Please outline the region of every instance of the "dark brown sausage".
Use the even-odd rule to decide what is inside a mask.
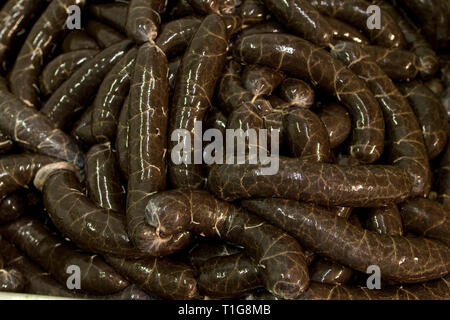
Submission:
[[[46,65],[41,74],[39,79],[40,81],[40,87],[41,93],[45,96],[52,94],[56,90],[72,75],[74,71],[81,67],[86,62],[98,53],[98,50],[85,49],[81,50],[73,51],[61,54]]]
[[[122,107],[119,117],[117,128],[117,132],[116,137],[115,146],[117,153],[119,164],[122,174],[126,180],[128,180],[129,166],[128,164],[129,134],[128,111],[129,107],[129,96],[127,96]]]
[[[380,235],[356,226],[337,216],[332,212],[322,207],[312,204],[289,200],[277,199],[262,199],[260,200],[247,200],[242,203],[244,207],[275,224],[293,235],[306,247],[320,255],[362,272],[366,272],[368,266],[375,265],[379,267],[384,278],[404,283],[418,283],[442,277],[449,273],[450,265],[450,252],[446,246],[439,242],[425,238]]]
[[[77,113],[85,108],[97,91],[104,78],[109,71],[126,53],[132,44],[129,40],[125,40],[103,50],[73,73],[71,77],[62,84],[51,96],[44,105],[40,112],[48,117],[54,123],[56,127],[61,128],[66,127]]]
[[[408,100],[418,120],[424,139],[428,154],[429,159],[433,159],[442,152],[446,145],[448,138],[448,130],[447,113],[443,106],[440,102],[439,98],[434,95],[433,92],[420,82],[418,81],[411,81],[413,82],[397,84],[397,86],[403,94]]]
[[[189,233],[184,232],[167,238],[161,238],[155,230],[145,222],[144,212],[149,198],[153,193],[165,189],[166,181],[166,153],[169,104],[168,74],[168,62],[163,52],[155,44],[145,43],[138,50],[130,92],[130,103],[128,113],[129,132],[128,173],[128,191],[126,204],[127,228],[130,237],[139,250],[154,256],[160,256],[172,253],[187,245],[189,238]]]
[[[366,83],[378,101],[384,116],[386,132],[387,145],[386,149],[389,163],[400,167],[408,171],[414,180],[413,196],[424,196],[428,195],[431,185],[431,172],[426,148],[422,137],[420,128],[413,111],[407,100],[403,96],[390,79],[363,48],[356,44],[348,42],[343,42],[336,45],[331,51],[332,55],[341,60]]]
[[[306,0],[287,0],[283,1],[275,0],[264,0],[264,3],[268,11],[274,15],[276,19],[288,29],[297,35],[319,46],[328,46],[331,40],[332,34],[332,29],[324,17]]]
[[[367,22],[372,14],[368,9],[371,4],[369,1],[359,0],[309,0],[313,7],[317,9],[321,13],[349,23],[361,30],[365,30],[371,41],[378,45],[389,48],[393,47],[406,48],[406,42],[401,31],[395,21],[387,14],[381,10],[380,23],[381,29],[376,28],[371,30],[367,28]]]
[[[315,96],[314,91],[308,84],[301,80],[293,78],[286,78],[281,84],[279,91],[280,97],[289,103],[294,106],[305,108],[311,107],[314,103]]]
[[[160,15],[165,9],[168,0],[131,0],[129,5],[126,26],[126,32],[129,38],[139,44],[149,41],[153,41],[157,37],[161,21]]]
[[[249,63],[256,63],[270,66],[304,79],[316,86],[320,87],[329,93],[334,95],[347,107],[353,118],[353,132],[350,144],[350,154],[364,162],[371,163],[380,157],[384,147],[384,124],[382,112],[375,98],[363,81],[327,52],[300,38],[291,35],[269,34],[257,34],[241,38],[234,48],[234,55],[240,60]]]
[[[327,131],[324,125],[316,114],[307,109],[297,107],[289,109],[283,119],[284,132],[292,155],[296,157],[301,157],[304,161],[327,162],[331,162],[331,150]]]
[[[279,72],[272,68],[263,66],[255,65],[250,65],[245,68],[242,74],[242,82],[245,88],[251,92],[254,96],[267,95],[271,95],[274,90],[279,86],[285,77],[283,73]]]
[[[381,234],[393,235],[394,236],[399,235],[399,236],[403,235],[403,227],[402,218],[398,209],[397,205],[393,204],[385,207],[376,208],[372,208],[368,211],[367,216],[365,222],[365,227],[369,230]]]
[[[167,259],[149,258],[142,260],[129,260],[111,257],[106,257],[106,261],[116,269],[120,273],[131,281],[137,284],[144,289],[147,293],[156,295],[162,298],[169,299],[192,299],[197,297],[197,282],[194,276],[194,271],[189,267],[172,261]]]
[[[187,17],[171,21],[163,25],[160,33],[156,39],[156,43],[166,55],[169,58],[176,56],[183,53],[188,46],[192,38],[197,31],[201,23],[200,19],[196,17]]]
[[[319,117],[324,124],[329,136],[330,146],[333,150],[347,139],[350,134],[351,130],[351,121],[350,116],[346,109],[342,105],[332,102],[325,105],[316,112]]]
[[[55,157],[68,161],[76,165],[80,168],[84,166],[84,156],[74,140],[60,130],[55,128],[53,123],[49,119],[33,108],[28,107],[13,95],[8,92],[0,90],[0,130],[6,134],[22,147],[28,150]]]
[[[412,183],[409,175],[405,170],[392,166],[383,166],[379,165],[350,167],[331,164],[310,163],[288,158],[280,157],[279,162],[279,170],[277,174],[264,176],[260,174],[262,166],[248,164],[218,165],[211,168],[208,178],[208,187],[214,194],[227,201],[254,196],[259,197],[271,197],[310,201],[329,206],[370,207],[387,205],[392,202],[401,202],[411,195]]]
[[[104,254],[108,254],[121,257],[137,257],[142,256],[133,246],[127,234],[124,216],[107,209],[103,209],[94,204],[82,191],[82,187],[74,173],[68,170],[58,170],[50,171],[46,179],[42,182],[43,187],[42,190],[45,207],[53,223],[63,235],[67,237],[81,248],[95,253]],[[45,166],[43,170],[49,171]]]
[[[100,85],[95,99],[93,104],[92,119],[96,119],[92,123],[92,133],[97,142],[101,142],[114,141],[117,129],[118,120],[121,108],[130,90],[130,82],[135,65],[135,61],[138,49],[132,48],[112,67]]]
[[[169,66],[169,72],[168,77],[169,83],[170,95],[171,97],[173,93],[175,88],[175,85],[178,73],[179,67],[181,64],[181,58],[179,57],[169,62],[168,68]]]
[[[72,5],[76,5],[80,7],[84,6],[85,0],[61,0],[57,1],[52,1],[38,20],[33,26],[27,37],[24,44],[17,57],[14,65],[11,71],[10,78],[11,91],[22,101],[28,106],[33,107],[38,107],[38,77],[43,66],[54,49],[63,36],[66,28],[66,21],[69,14],[67,8]]]
[[[206,17],[193,38],[182,60],[177,79],[171,110],[169,131],[171,135],[176,129],[184,129],[188,131],[191,137],[194,137],[194,127],[195,121],[202,121],[207,110],[210,106],[216,84],[223,70],[228,44],[226,29],[221,17],[213,14]],[[183,164],[175,165],[173,162],[169,162],[169,175],[172,186],[177,187],[201,187],[206,180],[203,165]],[[176,144],[175,141],[169,141],[169,155]],[[194,150],[192,146],[190,153],[194,160]]]
[[[112,210],[119,213],[124,214],[124,190],[121,183],[119,166],[117,161],[116,152],[113,151],[109,142],[108,143],[95,145],[91,147],[86,156],[86,164],[85,168],[87,189],[88,194],[91,200],[96,203],[99,207]]]
[[[113,268],[105,263],[99,256],[80,252],[77,249],[50,232],[46,227],[36,220],[29,218],[22,218],[1,228],[4,237],[14,244],[32,260],[39,264],[43,269],[51,273],[62,285],[66,285],[69,274],[67,272],[69,266],[76,266],[80,268],[81,276],[80,282],[82,290],[88,293],[101,295],[115,293],[125,288],[128,284]]]
[[[5,2],[1,8],[0,15],[0,68],[7,70],[11,53],[11,49],[15,47],[15,42],[19,40],[21,36],[39,13],[46,3],[46,0],[38,0],[34,1],[24,0],[10,0]]]
[[[417,198],[415,199],[408,200],[400,205],[400,212],[405,228],[409,230],[430,238],[436,239],[441,241],[445,244],[450,247],[450,222],[449,211],[446,211],[442,205],[437,202],[422,198]]]
[[[113,3],[105,3],[91,4],[89,7],[89,13],[95,17],[96,19],[117,29],[123,33],[126,33],[126,24],[128,13],[128,4],[119,2]]]
[[[112,28],[104,24],[90,18],[87,23],[85,29],[90,36],[94,38],[97,43],[103,48],[107,48],[125,39],[124,35]]]
[[[0,153],[7,153],[13,148],[14,144],[12,140],[6,135],[4,133],[0,132]]]
[[[5,199],[8,195],[21,188],[25,188],[32,183],[37,171],[42,167],[48,164],[58,161],[58,159],[43,155],[22,153],[23,154],[18,154],[8,155],[0,157],[0,166],[2,174],[0,178],[0,200]]]
[[[255,25],[248,28],[243,29],[240,35],[243,37],[248,35],[266,33],[279,33],[284,32],[284,30],[280,24],[274,21],[270,20],[269,21],[260,23]]]
[[[302,249],[294,239],[271,225],[232,204],[216,199],[206,191],[189,189],[176,189],[155,194],[151,197],[146,210],[147,221],[158,229],[163,234],[173,234],[185,230],[191,230],[195,233],[210,237],[219,237],[223,240],[238,244],[244,247],[247,253],[257,265],[261,265],[261,274],[265,287],[274,294],[287,299],[292,299],[297,297],[308,287],[309,281],[306,263]]]
[[[65,37],[61,46],[62,53],[68,53],[73,51],[84,50],[94,50],[98,51],[100,48],[96,41],[90,36],[88,34],[85,30],[74,30]]]

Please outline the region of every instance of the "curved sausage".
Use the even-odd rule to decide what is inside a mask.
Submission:
[[[84,6],[85,0],[61,0],[57,1],[52,1],[38,20],[33,26],[26,39],[17,57],[14,65],[11,71],[10,78],[11,92],[29,107],[38,107],[38,77],[45,62],[63,36],[66,26],[66,21],[69,14],[67,8],[72,5],[76,5],[80,7]]]
[[[95,145],[90,148],[86,156],[86,167],[85,165],[87,191],[89,196],[93,202],[103,209],[110,209],[119,213],[124,213],[124,204],[123,206],[124,191],[122,187],[120,176],[119,166],[117,161],[116,154],[111,148],[109,141],[108,143]]]
[[[2,174],[0,177],[0,200],[5,199],[8,195],[21,188],[25,188],[32,183],[37,171],[42,167],[48,164],[58,161],[58,159],[43,155],[22,153],[23,154],[13,154],[0,157],[0,166]]]
[[[105,3],[91,4],[89,7],[89,13],[94,16],[98,20],[115,28],[123,33],[126,33],[126,25],[128,13],[128,4],[119,2],[113,3]]]
[[[372,208],[368,211],[367,216],[365,221],[365,225],[366,229],[370,230],[379,234],[385,234],[394,236],[398,235],[399,236],[403,235],[403,225],[402,218],[398,209],[397,205],[392,204],[388,206],[376,208]]]
[[[449,212],[445,210],[443,206],[437,202],[422,198],[417,198],[408,200],[400,205],[400,212],[405,228],[409,230],[430,238],[436,239],[441,241],[445,244],[450,247],[450,223]]]
[[[285,77],[283,73],[279,72],[274,69],[268,67],[256,65],[252,65],[245,67],[242,76],[242,82],[245,88],[251,92],[254,96],[267,95],[271,95],[274,90],[279,86]]]
[[[73,51],[84,50],[91,49],[89,50],[94,50],[98,51],[100,48],[96,41],[90,36],[88,34],[85,30],[74,30],[65,37],[61,46],[62,53],[68,53]]]
[[[120,113],[117,128],[117,132],[116,137],[115,146],[117,153],[119,164],[122,174],[126,180],[128,180],[129,168],[128,160],[129,144],[129,132],[128,113],[130,100],[130,96],[128,95],[125,100]]]
[[[128,260],[106,256],[106,261],[120,273],[131,281],[137,284],[144,289],[147,293],[156,295],[162,298],[169,299],[192,299],[197,297],[197,282],[194,276],[193,270],[189,267],[179,263],[173,262],[167,259],[152,258],[148,258],[140,260]]]
[[[330,147],[333,149],[340,145],[347,139],[350,134],[351,130],[351,121],[350,116],[347,110],[341,105],[334,102],[332,102],[325,105],[315,112],[326,127],[329,137]]]
[[[2,233],[4,237],[14,244],[32,260],[39,264],[42,268],[51,273],[62,285],[66,285],[69,274],[67,273],[68,267],[74,265],[79,267],[81,272],[80,284],[83,291],[95,294],[109,294],[117,292],[125,288],[128,284],[113,268],[105,263],[99,256],[80,252],[75,248],[52,233],[43,225],[37,221],[31,218],[22,218],[2,228]]]
[[[284,32],[284,30],[281,25],[277,22],[270,20],[268,20],[268,21],[257,24],[247,28],[243,29],[240,34],[242,37],[254,34],[269,33],[279,33]]]
[[[26,30],[29,24],[33,22],[36,16],[46,4],[46,0],[38,0],[34,1],[24,0],[10,0],[5,2],[1,8],[0,15],[0,67],[6,72],[10,56],[13,45]]]
[[[29,108],[11,93],[0,90],[0,130],[6,134],[22,147],[28,150],[51,156],[68,161],[76,165],[80,168],[84,166],[84,156],[79,148],[74,141],[62,131],[55,128],[53,123],[42,114],[33,108]]]
[[[440,102],[439,98],[434,95],[433,92],[420,82],[418,81],[411,81],[413,82],[397,84],[399,89],[408,100],[416,116],[420,126],[428,153],[429,159],[433,159],[442,152],[446,145],[448,138],[448,130],[447,113]]]
[[[265,8],[263,4],[258,0],[244,0],[239,8],[239,13],[242,19],[243,25],[251,25],[263,22],[265,20],[266,14]]]
[[[387,75],[394,81],[409,81],[415,78],[420,70],[417,56],[412,52],[396,48],[385,48],[378,46],[373,46],[365,45],[364,49],[376,62]]]
[[[405,48],[406,46],[406,42],[401,31],[395,21],[387,14],[381,10],[380,15],[380,24],[381,28],[368,29],[367,22],[373,14],[367,10],[371,4],[369,1],[361,0],[309,0],[312,6],[321,13],[349,23],[360,30],[366,30],[369,37],[372,42],[380,46],[390,48],[394,47]]]
[[[286,78],[281,84],[279,91],[280,97],[289,103],[294,106],[305,108],[310,108],[314,103],[315,95],[314,91],[308,84],[301,80],[293,78]]]
[[[384,278],[404,283],[417,283],[443,277],[449,272],[450,264],[450,252],[447,247],[439,242],[425,238],[380,235],[352,224],[337,216],[332,212],[322,207],[312,204],[289,200],[277,199],[263,199],[259,200],[246,200],[242,203],[245,208],[277,225],[294,236],[306,247],[320,255],[362,272],[366,272],[368,265],[378,265]]]
[[[306,263],[302,249],[294,239],[273,226],[233,205],[216,199],[206,191],[187,189],[176,189],[155,194],[149,200],[146,210],[147,221],[158,229],[161,233],[172,234],[185,230],[191,230],[195,233],[210,237],[217,237],[243,246],[248,254],[256,264],[261,266],[261,274],[266,288],[274,294],[287,299],[292,299],[297,297],[308,287],[309,281]]]
[[[149,41],[153,41],[157,37],[161,21],[160,15],[165,9],[168,0],[131,0],[128,9],[128,14],[126,22],[126,32],[129,38],[139,44]]]
[[[62,234],[71,240],[81,248],[95,253],[104,254],[108,254],[121,257],[136,257],[143,256],[133,246],[126,231],[126,227],[123,215],[107,209],[102,209],[95,204],[83,193],[82,188],[74,172],[66,169],[57,169],[44,167],[42,173],[48,173],[44,179],[41,178],[42,189],[44,205],[53,223]]]
[[[379,165],[350,167],[331,164],[301,162],[297,159],[279,157],[279,171],[274,175],[265,176],[260,174],[263,166],[248,164],[241,165],[237,164],[217,166],[211,168],[208,178],[208,189],[222,199],[229,201],[241,198],[256,197],[273,197],[309,201],[328,206],[371,207],[382,206],[394,202],[401,202],[411,195],[412,183],[409,175],[405,170],[392,166],[383,166]]]
[[[198,285],[200,293],[208,297],[219,298],[237,298],[241,297],[246,293],[252,290],[262,287],[264,284],[261,278],[260,272],[254,262],[243,253],[239,253],[228,256],[220,256],[212,258],[204,262],[199,268]]]
[[[318,46],[328,46],[331,40],[332,34],[332,29],[324,17],[306,0],[287,0],[283,1],[275,0],[264,0],[264,3],[268,11],[274,15],[276,19],[288,29],[297,35],[313,43]]]
[[[46,65],[41,74],[39,79],[40,81],[40,87],[41,93],[45,96],[52,94],[56,90],[79,68],[86,62],[96,55],[99,51],[88,49],[73,51],[61,54]]]
[[[202,121],[206,111],[210,106],[216,84],[223,70],[228,44],[226,29],[221,17],[217,15],[209,15],[203,21],[191,42],[182,60],[176,84],[171,110],[169,132],[173,133],[178,129],[185,129],[194,137],[195,121]],[[169,175],[171,184],[175,187],[201,187],[205,181],[204,169],[202,165],[184,164],[175,165],[173,162],[169,162]],[[172,154],[172,150],[176,145],[175,141],[169,141],[169,153]],[[189,152],[194,160],[194,151],[193,146]]]
[[[179,54],[183,53],[188,46],[192,38],[197,31],[201,23],[201,19],[191,16],[193,17],[186,17],[168,22],[162,26],[160,33],[156,39],[156,43],[166,55],[169,58],[176,56]]]
[[[110,27],[93,19],[89,19],[85,27],[86,32],[99,44],[101,48],[107,48],[124,40],[125,38],[121,33]]]
[[[156,231],[145,222],[144,213],[149,197],[155,192],[164,190],[166,183],[166,152],[169,103],[168,91],[168,63],[164,54],[155,44],[145,43],[139,49],[136,59],[135,68],[130,91],[130,101],[128,113],[129,132],[128,173],[128,191],[126,204],[127,230],[134,244],[142,251],[154,256],[166,255],[176,251],[187,245],[190,237],[186,232],[162,239]]]
[[[307,109],[297,107],[289,109],[283,119],[284,130],[291,153],[296,157],[306,161],[325,162],[331,162],[331,150],[327,131],[318,116],[311,111]]]
[[[291,35],[267,34],[258,34],[242,37],[234,47],[234,56],[240,60],[249,63],[256,63],[270,66],[306,80],[314,85],[320,87],[329,93],[334,95],[347,107],[353,118],[353,132],[350,144],[350,154],[363,162],[371,163],[380,157],[384,147],[384,125],[383,116],[377,101],[361,79],[345,67],[342,63],[335,59],[327,52],[300,38]]]
[[[353,43],[347,42],[337,44],[332,51],[332,55],[341,60],[366,83],[378,101],[384,116],[386,131],[388,162],[408,171],[414,180],[413,196],[427,196],[431,187],[431,172],[426,148],[422,137],[420,128],[413,111],[407,101],[397,89],[390,79],[377,65],[374,60],[370,58],[364,49]]]
[[[102,81],[108,72],[126,53],[132,44],[129,40],[125,40],[103,50],[73,73],[71,77],[67,80],[54,92],[41,109],[40,112],[45,115],[59,128],[66,127],[72,120],[75,114],[84,109],[98,89]]]
[[[98,91],[93,104],[92,119],[96,119],[92,123],[92,133],[98,143],[102,142],[113,141],[115,137],[120,110],[130,90],[130,83],[137,53],[137,48],[131,48],[109,71],[99,86]]]

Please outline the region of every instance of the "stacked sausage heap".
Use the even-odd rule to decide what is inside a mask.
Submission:
[[[450,58],[438,53],[450,45],[449,1],[388,1],[224,0],[150,0],[112,1],[58,0],[8,0],[0,10],[0,61],[4,78],[0,83],[0,197],[0,290],[59,296],[116,299],[278,298],[287,299],[449,299],[450,245],[450,152],[447,145]],[[177,129],[187,129],[194,139],[196,121],[203,121],[204,129],[279,129],[281,152],[277,174],[261,175],[262,164],[174,164],[170,156],[176,145],[170,136]],[[367,269],[376,265],[381,271],[382,290],[366,289]],[[371,3],[381,7],[381,29],[368,29]],[[69,31],[67,20],[74,19],[74,5],[81,9],[82,29]],[[67,284],[74,265],[81,271],[80,287],[70,290]]]

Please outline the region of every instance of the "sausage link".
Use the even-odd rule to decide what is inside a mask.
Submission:
[[[182,60],[177,79],[171,110],[169,131],[172,135],[176,129],[186,129],[193,138],[195,121],[202,121],[207,110],[210,106],[216,84],[223,70],[225,62],[228,43],[225,26],[220,16],[216,15],[209,15],[203,21],[193,38]],[[204,169],[202,165],[188,164],[176,164],[169,162],[169,175],[172,186],[177,187],[201,187],[205,181]],[[169,153],[172,154],[172,150],[176,145],[175,141],[169,141]],[[194,159],[194,151],[193,147],[189,151]]]
[[[340,145],[347,139],[350,134],[351,130],[351,121],[350,116],[346,109],[341,105],[335,102],[331,102],[323,106],[323,107],[316,111],[317,114],[327,130],[329,138],[330,146],[333,149]]]
[[[404,283],[418,283],[439,278],[448,274],[450,267],[450,252],[447,247],[439,242],[425,238],[380,235],[352,224],[337,216],[332,212],[325,208],[312,204],[280,199],[263,199],[259,200],[246,200],[241,203],[245,208],[287,231],[298,239],[302,245],[320,255],[362,272],[366,272],[368,266],[375,265],[379,267],[384,278]]]
[[[369,40],[357,29],[343,21],[334,18],[328,17],[324,17],[332,28],[332,42],[339,41],[351,41],[355,42],[359,44],[369,44]]]
[[[305,108],[310,108],[314,103],[315,96],[314,91],[308,84],[301,80],[293,78],[286,78],[281,84],[279,91],[281,98],[285,100],[290,104],[294,106]]]
[[[63,36],[66,28],[66,21],[69,14],[68,7],[72,5],[76,5],[80,7],[84,6],[85,0],[61,0],[57,1],[52,1],[38,20],[33,26],[26,39],[17,57],[14,65],[11,71],[10,78],[11,92],[29,107],[38,107],[38,77],[43,66],[54,49]]]
[[[84,50],[95,50],[99,52],[100,48],[97,42],[84,30],[76,30],[69,33],[64,39],[61,46],[62,53],[68,53],[73,51]]]
[[[117,125],[120,110],[130,90],[130,82],[135,65],[135,61],[138,49],[132,48],[113,66],[101,83],[95,99],[92,116],[95,121],[92,122],[92,133],[98,143],[103,142],[113,141],[116,135]]]
[[[80,117],[75,123],[70,131],[70,135],[82,143],[88,145],[95,145],[96,141],[92,133],[92,116],[94,105],[92,104],[85,110]]]
[[[265,19],[266,15],[266,11],[264,5],[258,0],[243,0],[243,1],[239,9],[239,13],[242,19],[243,25],[253,25],[258,23],[262,23]]]
[[[388,206],[376,208],[372,208],[368,211],[365,223],[365,227],[370,230],[379,234],[385,234],[394,236],[398,235],[399,236],[403,236],[403,225],[402,218],[398,209],[397,205],[392,204]]]
[[[285,77],[284,74],[273,69],[268,67],[255,65],[250,65],[243,70],[242,77],[242,82],[245,88],[251,92],[254,96],[267,95],[271,95],[274,90],[279,86]]]
[[[168,0],[131,0],[128,10],[128,14],[126,24],[126,32],[129,38],[139,44],[154,40],[158,34],[161,21],[160,15],[165,9]]]

